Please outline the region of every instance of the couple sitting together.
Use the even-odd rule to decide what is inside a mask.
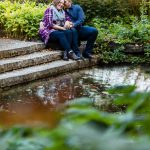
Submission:
[[[39,31],[41,37],[47,46],[49,42],[59,42],[64,51],[63,55],[63,59],[66,60],[72,59],[74,60],[78,60],[82,58],[82,57],[91,59],[92,57],[92,52],[94,45],[94,43],[97,37],[98,33],[97,29],[92,27],[87,26],[83,26],[84,21],[85,17],[84,13],[82,9],[79,5],[74,5],[71,0],[53,0],[53,1],[49,8],[45,11],[43,20],[40,24],[40,28]],[[78,47],[79,43],[79,40],[82,40],[87,41],[86,47],[82,54],[81,53]]]

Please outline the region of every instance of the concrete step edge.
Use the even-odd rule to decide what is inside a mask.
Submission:
[[[61,59],[62,53],[61,51],[56,51],[46,50],[42,50],[44,51],[36,52],[29,54],[24,55],[11,58],[8,58],[0,60],[0,73],[4,73],[5,72],[14,70],[30,66],[38,65],[49,62]]]
[[[7,58],[9,58],[22,55],[29,54],[33,52],[39,51],[45,48],[45,45],[42,43],[37,43],[27,46],[17,48],[9,49],[0,50],[0,59]]]

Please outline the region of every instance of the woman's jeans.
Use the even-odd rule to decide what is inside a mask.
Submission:
[[[73,52],[74,50],[75,54],[79,54],[78,53],[80,54],[80,52],[78,48],[78,31],[77,33],[76,29],[69,29],[71,30],[67,30],[55,31],[50,34],[49,41],[47,42],[51,42],[55,41],[54,42],[58,41],[61,46],[64,50],[68,52],[73,49]]]
[[[50,34],[48,43],[53,42],[58,42],[64,50],[69,51],[71,50],[71,45],[70,45],[72,37],[71,32],[69,30],[66,30],[62,31],[55,31]]]

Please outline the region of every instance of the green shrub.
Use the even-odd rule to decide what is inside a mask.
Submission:
[[[113,17],[118,16],[118,15],[123,16],[131,14],[138,15],[139,13],[139,8],[141,0],[135,0],[137,1],[131,0],[126,0],[128,1],[122,0],[104,0],[106,1],[100,0],[74,0],[74,3],[78,3],[79,4],[83,7],[86,14],[87,20],[88,22],[93,18],[97,16],[100,17],[105,17],[109,18]]]
[[[47,5],[39,4],[37,6],[35,2],[26,1],[25,3],[13,2],[13,3],[7,0],[3,1],[5,2],[0,2],[0,18],[1,26],[2,26],[9,37],[11,36],[17,38],[33,39],[34,38],[38,36],[38,34],[39,22],[40,22],[42,18]]]
[[[115,21],[114,20],[97,18],[93,19],[93,25],[98,29],[99,33],[97,39],[97,48],[95,48],[95,53],[99,54],[101,62],[106,63],[111,63],[109,62],[118,63],[150,63],[150,42],[150,18],[144,15],[142,16],[141,14],[141,19],[138,19],[138,18],[134,16],[130,16],[129,18],[125,18],[117,17]],[[124,53],[125,46],[127,43],[131,43],[131,44],[135,43],[138,45],[143,45],[145,53],[142,55],[135,56],[134,54],[131,55]]]
[[[137,17],[133,16],[130,16],[127,21],[125,17],[125,22],[121,17],[117,17],[115,21],[112,21],[108,19],[104,19],[96,18],[92,21],[94,26],[98,29],[99,33],[97,40],[98,43],[107,41],[108,42],[113,42],[121,44],[130,43],[143,43],[149,41],[150,37],[150,19],[147,17],[146,16],[140,19],[140,21]],[[129,23],[126,23],[127,22]]]

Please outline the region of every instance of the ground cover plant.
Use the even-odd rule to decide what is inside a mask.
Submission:
[[[118,63],[149,63],[150,42],[150,17],[148,13],[148,10],[150,7],[149,3],[142,1],[140,9],[140,16],[136,16],[130,15],[131,16],[122,17],[118,16],[111,19],[105,18],[94,18],[92,22],[92,26],[93,25],[97,28],[99,32],[97,40],[98,45],[96,50],[94,51],[100,54],[101,61],[105,63],[111,63],[109,62]],[[134,45],[134,51],[133,55],[125,53],[129,49],[129,45]],[[138,53],[139,49],[141,49],[142,53]]]
[[[145,62],[149,63],[150,43],[150,18],[146,16],[143,16],[140,21],[137,17],[133,16],[128,17],[130,18],[124,18],[122,19],[119,17],[112,21],[107,19],[101,18],[103,19],[93,19],[93,23],[96,28],[97,28],[99,32],[97,40],[97,47],[95,50],[96,53],[100,54],[100,59],[101,57],[102,62],[109,63],[109,62],[120,63],[124,62],[131,63],[136,63],[134,62],[141,63],[145,63]],[[143,53],[137,53],[136,53],[135,49],[133,55],[125,53],[125,49],[129,49],[127,47],[129,44],[134,45],[134,48],[138,47],[136,52],[138,52],[138,48],[142,48]],[[134,55],[136,54],[138,54],[139,55]]]

